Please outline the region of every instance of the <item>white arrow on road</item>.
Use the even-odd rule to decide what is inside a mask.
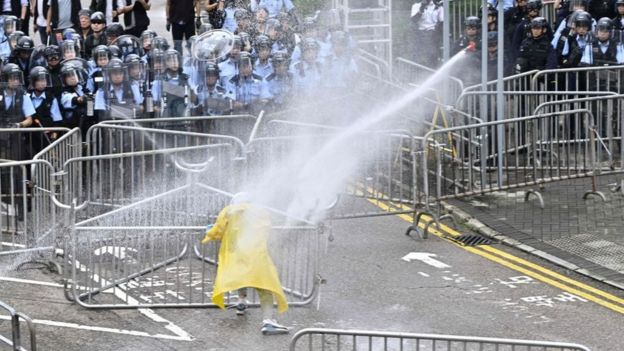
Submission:
[[[437,255],[432,253],[420,252],[412,252],[401,258],[405,261],[409,262],[413,260],[418,260],[423,262],[434,267],[442,269],[445,268],[449,268],[452,266],[445,264],[445,263],[435,259],[432,257],[437,257]]]

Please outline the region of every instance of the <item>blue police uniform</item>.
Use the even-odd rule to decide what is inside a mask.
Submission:
[[[279,15],[280,12],[284,7],[288,13],[290,11],[295,7],[291,0],[251,0],[250,4],[252,12],[256,12],[258,8],[262,7],[262,6],[266,7],[269,13],[269,18],[274,18]]]

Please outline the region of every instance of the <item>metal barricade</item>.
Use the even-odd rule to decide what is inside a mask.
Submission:
[[[537,91],[503,91],[504,103],[504,115],[505,119],[523,117],[531,114],[539,105],[552,101],[575,101],[587,96],[614,96],[618,94],[611,92],[587,91],[563,91],[556,94],[547,94]],[[484,111],[485,117],[495,118],[498,101],[497,92],[493,91],[482,92],[480,91],[465,91],[459,97],[455,103],[455,108],[471,116],[481,116]],[[575,108],[580,106],[576,105]]]
[[[88,218],[176,188],[185,181],[189,172],[205,176],[204,182],[215,187],[220,186],[224,189],[228,189],[238,182],[240,149],[236,143],[223,143],[213,144],[209,141],[210,136],[202,134],[157,130],[163,134],[182,136],[189,133],[191,137],[206,140],[204,144],[164,149],[117,153],[75,158],[65,162],[62,182],[75,192],[68,195],[82,206],[86,206],[86,211],[81,212],[80,216]],[[104,129],[131,129],[134,127],[108,126]]]
[[[506,77],[503,78],[503,91],[527,91],[531,90],[531,84],[533,76],[540,71],[536,70],[530,71]],[[483,91],[482,83],[469,86],[465,87],[464,92],[477,91]],[[486,91],[497,91],[497,80],[493,80],[486,83]]]
[[[501,121],[462,126],[432,131],[426,134],[423,141],[422,176],[422,188],[425,193],[427,208],[433,201],[439,205],[441,200],[541,184],[566,179],[592,176],[595,182],[597,143],[595,138],[594,117],[588,109],[574,109]],[[532,190],[526,193],[525,201],[532,194],[536,195],[543,208],[543,199],[538,191]],[[595,187],[583,195],[584,198],[594,195],[605,198]],[[459,139],[456,135],[464,136]]]
[[[393,350],[446,351],[501,351],[505,350],[522,351],[590,351],[586,346],[570,343],[483,337],[447,335],[373,331],[311,328],[301,330],[295,334],[291,340],[289,348],[290,351],[308,350],[322,350],[326,351],[339,350],[376,350],[380,351]]]
[[[601,173],[608,173],[612,171],[621,172],[624,168],[624,148],[621,147],[622,137],[624,134],[624,125],[620,117],[624,109],[624,95],[617,95],[613,92],[612,95],[587,97],[570,100],[562,100],[545,102],[536,107],[533,113],[535,115],[546,113],[569,110],[577,108],[584,108],[590,110],[596,118],[596,135],[599,140],[599,145],[596,156],[600,167],[598,168]]]
[[[31,189],[34,184],[30,181],[29,172],[33,169],[52,174],[52,166],[44,160],[33,160],[29,161],[0,162],[0,181],[1,185],[0,192],[1,203],[0,222],[1,231],[0,250],[0,256],[10,256],[21,254],[28,256],[36,252],[54,251],[56,240],[53,222],[48,218],[55,218],[56,212],[53,206],[46,209],[41,213],[37,212],[41,203],[33,200]],[[13,268],[23,260],[12,260],[6,264],[6,267]],[[46,190],[46,196],[50,197],[50,191]],[[35,190],[36,197],[42,195]]]
[[[35,155],[52,143],[54,142],[52,134],[60,134],[70,131],[66,128],[0,128],[0,159],[16,161],[31,159]]]
[[[257,120],[257,116],[247,115],[223,115],[219,116],[204,116],[184,117],[162,118],[136,119],[129,119],[111,120],[102,122],[99,124],[112,125],[120,125],[138,127],[152,129],[162,129],[200,133],[218,135],[227,135],[236,137],[241,140],[248,140],[251,132]]]
[[[620,94],[624,94],[624,68],[621,66],[600,66],[598,67],[582,67],[566,69],[560,69],[544,70],[540,71],[533,76],[531,82],[531,91],[547,91],[559,93],[561,91],[590,91],[613,92]]]
[[[231,202],[231,194],[201,183],[202,178],[195,175],[190,182],[180,187],[117,209],[108,213],[76,223],[66,247],[68,268],[66,297],[88,308],[195,307],[217,307],[210,301],[218,262],[218,243],[213,242],[207,245],[200,245],[207,223],[212,223],[221,209]],[[319,268],[321,249],[322,227],[308,222],[290,218],[277,211],[266,209],[271,213],[273,228],[268,244],[272,259],[275,264],[290,306],[308,305],[317,295],[320,283]],[[259,300],[254,291],[248,298],[253,306],[259,306]],[[226,297],[226,304],[230,304],[236,296],[234,292]],[[113,294],[99,294],[106,291]]]
[[[0,342],[7,344],[11,347],[13,351],[26,351],[27,349],[22,346],[22,341],[20,324],[20,320],[25,321],[28,329],[29,335],[30,351],[37,351],[36,334],[35,327],[31,319],[26,315],[20,312],[18,312],[12,307],[0,300],[0,309],[3,309],[9,313],[11,328],[11,338],[9,339],[0,334]]]

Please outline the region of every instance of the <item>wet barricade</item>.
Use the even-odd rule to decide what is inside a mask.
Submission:
[[[443,350],[448,351],[466,351],[503,350],[526,351],[538,350],[543,351],[591,351],[587,347],[577,344],[570,343],[512,339],[504,338],[493,338],[469,336],[446,335],[376,331],[327,329],[315,328],[301,330],[294,335],[291,341],[289,351],[310,350],[324,350],[328,351],[339,350],[351,350],[355,351],[362,350],[410,350],[433,351]]]
[[[67,297],[85,307],[97,308],[180,307],[217,307],[210,301],[218,260],[218,243],[201,245],[206,223],[212,223],[221,209],[231,202],[232,194],[205,184],[203,175],[210,170],[199,171],[174,162],[174,166],[187,176],[177,187],[120,207],[100,215],[77,221],[71,232],[71,239],[66,242],[66,265]],[[320,282],[319,269],[323,227],[291,216],[268,207],[273,228],[268,245],[290,306],[308,305],[317,295]],[[178,149],[159,151],[175,156],[188,151]],[[258,297],[253,294],[248,297],[252,306],[259,306]],[[226,297],[226,304],[236,297],[235,293]],[[193,151],[206,151],[206,146],[198,147]]]
[[[440,213],[442,200],[530,186],[539,186],[543,184],[573,178],[592,177],[594,187],[579,195],[579,199],[594,196],[605,200],[604,195],[595,188],[595,178],[598,172],[597,151],[599,145],[593,115],[588,109],[575,109],[505,120],[498,122],[489,122],[436,130],[426,134],[423,141],[422,173],[418,179],[423,182],[421,189],[425,192],[426,204],[434,217]],[[525,201],[534,195],[543,209],[544,203],[539,190],[532,189],[526,192]],[[574,131],[575,137],[571,138],[567,131]]]
[[[36,331],[32,320],[26,315],[17,311],[12,307],[0,300],[0,309],[4,312],[8,312],[8,319],[10,326],[10,337],[7,337],[0,333],[0,345],[3,343],[8,345],[13,351],[37,351]],[[22,340],[22,329],[20,323],[21,321],[25,322],[28,330],[28,342],[25,344],[30,346],[26,349]]]

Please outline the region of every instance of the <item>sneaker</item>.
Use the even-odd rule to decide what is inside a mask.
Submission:
[[[241,316],[246,314],[247,304],[243,302],[240,302],[235,305],[236,312],[236,316],[237,315]]]
[[[267,319],[263,321],[263,325],[261,329],[262,334],[265,335],[271,335],[288,334],[290,330],[291,329],[287,327],[279,324],[276,321]]]

